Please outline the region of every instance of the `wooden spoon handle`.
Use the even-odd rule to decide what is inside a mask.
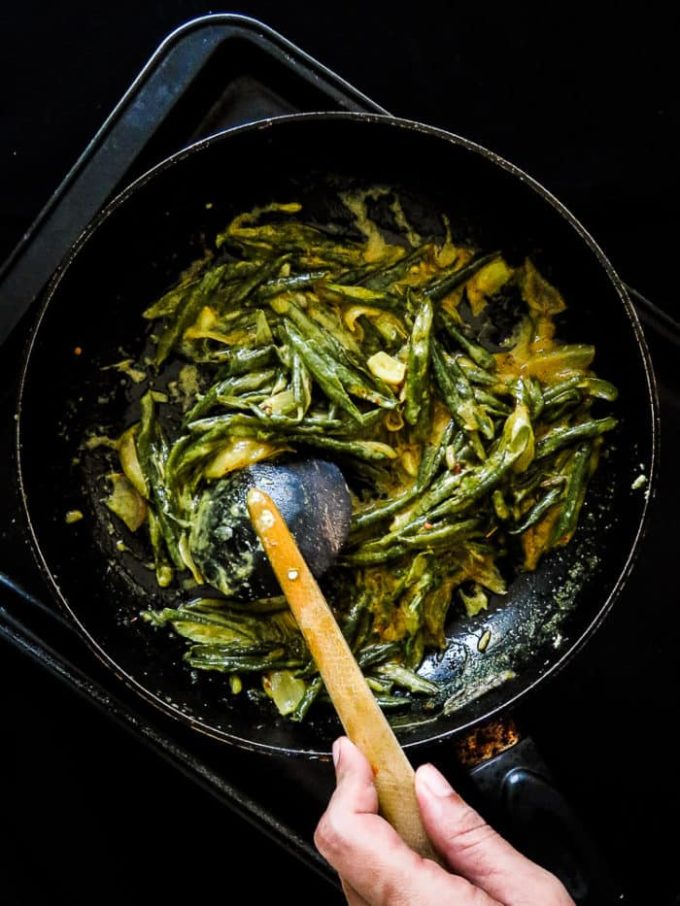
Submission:
[[[269,496],[256,488],[248,492],[247,503],[252,522],[319,671],[347,735],[366,756],[373,769],[381,812],[409,846],[422,855],[437,860],[421,821],[414,788],[414,771],[386,718],[376,701],[319,587],[304,560],[281,514]]]

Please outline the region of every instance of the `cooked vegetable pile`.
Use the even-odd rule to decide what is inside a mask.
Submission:
[[[592,372],[593,346],[561,343],[555,336],[555,319],[566,303],[528,259],[513,267],[500,255],[454,244],[445,218],[446,235],[437,239],[417,237],[393,201],[404,235],[387,239],[367,217],[366,194],[343,199],[356,217],[356,230],[343,233],[306,223],[299,204],[275,204],[237,216],[217,238],[214,250],[189,268],[175,285],[144,313],[153,323],[152,371],[167,392],[150,389],[142,396],[140,420],[123,433],[117,444],[122,472],[114,475],[109,507],[135,532],[146,525],[159,586],[190,578],[198,590],[187,604],[142,614],[152,624],[169,627],[189,641],[184,658],[193,669],[226,672],[232,693],[264,687],[282,713],[300,721],[324,689],[283,598],[244,601],[209,595],[192,554],[192,527],[201,495],[216,481],[253,463],[314,455],[337,462],[353,494],[351,535],[340,559],[321,583],[375,694],[384,708],[408,705],[412,696],[436,697],[437,686],[417,673],[426,652],[446,647],[446,617],[474,615],[488,606],[488,594],[503,595],[512,572],[535,569],[542,554],[569,543],[576,529],[588,482],[596,467],[603,434],[616,426],[614,417],[591,415],[594,400],[615,401],[617,390]]]

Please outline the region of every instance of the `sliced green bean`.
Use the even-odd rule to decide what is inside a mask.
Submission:
[[[434,682],[419,675],[414,671],[395,662],[389,661],[374,668],[374,672],[399,686],[417,694],[431,695],[436,695],[439,691],[439,686]]]
[[[515,535],[521,534],[534,525],[543,517],[548,510],[558,502],[563,493],[563,486],[558,486],[552,488],[531,508],[522,522],[516,527],[512,529],[508,529],[508,534]]]
[[[298,723],[303,721],[312,705],[323,689],[324,685],[321,677],[317,676],[308,683],[302,698],[295,709],[289,716],[291,720]]]
[[[248,301],[254,292],[263,284],[279,273],[282,267],[291,257],[289,253],[285,253],[274,258],[270,261],[265,262],[260,268],[243,280],[229,293],[228,302],[230,306],[235,307],[243,304]]]
[[[435,342],[433,346],[433,365],[438,383],[448,407],[454,419],[461,428],[470,435],[479,430],[487,440],[493,439],[495,432],[495,427],[491,419],[476,403],[474,392],[464,372],[458,365],[455,359],[447,356],[439,345]],[[483,451],[479,458],[484,459]]]
[[[409,424],[416,425],[419,421],[429,401],[428,383],[427,379],[430,359],[430,345],[433,322],[433,308],[429,299],[425,298],[418,306],[409,345],[406,385],[406,399],[404,411],[404,417]]]
[[[373,290],[383,290],[395,284],[407,275],[411,267],[424,257],[428,250],[428,244],[423,244],[405,255],[395,263],[373,270],[359,282],[364,286]]]
[[[168,317],[167,321],[158,336],[154,358],[154,364],[158,367],[164,362],[184,332],[196,319],[201,309],[211,301],[223,278],[227,265],[219,265],[207,271],[196,285],[192,288],[188,300],[180,311],[175,311]]]
[[[277,362],[277,350],[273,344],[260,347],[242,347],[226,348],[223,353],[218,355],[216,360],[221,365],[217,376],[218,380],[264,369]]]
[[[592,450],[592,443],[587,442],[579,445],[574,452],[570,465],[566,487],[564,491],[564,501],[559,515],[554,525],[551,537],[551,545],[556,546],[563,546],[568,543],[575,530],[581,508],[584,502],[589,463]]]
[[[164,455],[158,437],[153,394],[150,390],[140,399],[141,413],[140,426],[136,438],[136,447],[141,469],[156,509],[155,514],[159,528],[168,550],[171,560],[177,568],[184,569],[185,565],[179,549],[171,491],[164,479]]]
[[[491,371],[495,369],[496,365],[493,355],[486,350],[480,345],[469,339],[458,327],[449,313],[442,309],[440,309],[437,314],[438,320],[446,331],[455,341],[480,368],[486,371]]]
[[[422,492],[418,485],[414,485],[411,489],[393,500],[382,501],[357,511],[353,514],[351,522],[351,532],[357,532],[382,521],[402,509]]]
[[[456,262],[434,278],[430,282],[422,291],[426,296],[434,302],[440,301],[454,290],[465,283],[481,269],[499,256],[498,251],[478,257],[463,267],[458,267]]]
[[[264,281],[260,286],[258,290],[258,297],[265,300],[287,292],[303,290],[311,288],[328,274],[328,270],[315,270]]]
[[[327,436],[312,434],[299,434],[291,433],[286,439],[293,443],[297,442],[321,449],[331,450],[337,453],[354,457],[369,462],[379,462],[392,460],[396,458],[397,454],[391,446],[377,441],[349,440],[342,440]]]
[[[424,548],[437,547],[450,544],[472,536],[477,533],[480,526],[480,520],[475,518],[456,523],[435,527],[430,530],[424,530],[416,534],[410,535],[400,534],[400,543],[413,548]]]
[[[275,371],[270,369],[259,372],[242,375],[238,377],[231,377],[215,383],[209,389],[187,412],[183,421],[183,427],[197,420],[223,399],[252,391],[258,390],[264,386],[271,383],[275,375]]]
[[[422,491],[430,485],[440,468],[446,454],[446,450],[451,442],[456,428],[453,418],[448,424],[437,444],[429,443],[424,444],[423,452],[419,466],[416,484],[417,491]]]
[[[399,652],[400,644],[392,641],[387,643],[377,643],[363,648],[357,655],[357,661],[360,667],[364,670],[379,665]]]
[[[597,437],[615,428],[619,421],[615,418],[610,416],[599,419],[594,419],[571,426],[559,426],[552,429],[543,436],[536,444],[535,459],[540,460],[574,443],[587,439]]]
[[[292,326],[288,325],[287,334],[291,344],[326,395],[353,418],[358,422],[362,424],[362,414],[350,398],[338,376],[336,363],[306,342],[303,338]]]
[[[337,332],[329,327],[324,331],[295,305],[285,301],[285,309],[281,309],[287,318],[294,323],[295,327],[288,323],[287,331],[290,338],[292,329],[301,342],[307,344],[321,358],[326,358],[327,370],[332,370],[349,393],[385,408],[395,408],[396,402],[390,391],[382,392],[376,388],[373,380],[369,381],[366,374],[356,367],[347,347],[340,342]]]

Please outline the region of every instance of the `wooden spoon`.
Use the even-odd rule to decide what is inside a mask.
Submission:
[[[256,487],[247,493],[247,506],[254,527],[317,667],[347,735],[366,756],[373,770],[382,814],[411,848],[426,857],[439,861],[423,828],[414,788],[414,771],[385,716],[376,701],[326,601],[277,507],[268,495]]]

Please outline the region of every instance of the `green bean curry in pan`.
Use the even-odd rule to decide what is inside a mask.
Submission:
[[[299,203],[274,204],[235,216],[213,245],[143,316],[151,322],[151,352],[144,361],[124,365],[133,377],[156,376],[180,359],[180,371],[163,392],[150,388],[142,398],[139,419],[116,440],[120,469],[108,476],[111,492],[107,504],[132,532],[146,532],[158,585],[184,588],[176,607],[142,613],[148,623],[174,631],[186,640],[185,661],[192,669],[222,672],[233,695],[266,691],[280,713],[298,722],[324,694],[322,684],[283,597],[247,601],[230,594],[228,541],[225,536],[226,573],[220,588],[209,594],[191,550],[200,497],[210,484],[251,464],[312,455],[338,463],[351,489],[353,514],[347,545],[321,584],[380,704],[387,709],[408,706],[412,696],[436,698],[437,685],[417,672],[426,653],[446,648],[445,623],[484,610],[517,570],[534,570],[547,551],[570,544],[605,435],[617,422],[605,412],[617,389],[593,373],[594,346],[559,342],[554,321],[566,302],[529,259],[511,264],[502,255],[455,243],[445,216],[439,239],[415,235],[395,196],[388,196],[402,235],[386,238],[367,215],[368,192],[342,196],[358,227],[352,235],[308,223]],[[513,306],[521,312],[510,332],[495,348],[484,338],[503,333],[499,323]],[[595,400],[605,400],[603,417],[593,417],[590,408]]]

